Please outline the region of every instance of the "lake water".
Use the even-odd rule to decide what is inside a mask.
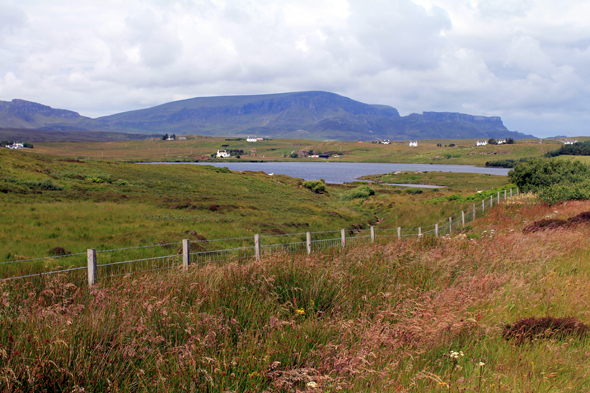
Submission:
[[[232,162],[218,163],[197,162],[199,163],[151,163],[158,164],[210,165],[218,167],[225,167],[235,171],[262,171],[268,174],[281,174],[306,180],[318,180],[323,178],[328,183],[339,184],[356,181],[358,177],[367,175],[382,174],[398,171],[428,171],[474,173],[506,176],[510,168],[491,168],[462,165],[411,164],[387,163],[353,163],[331,162],[272,162],[254,163],[250,162],[240,163]]]

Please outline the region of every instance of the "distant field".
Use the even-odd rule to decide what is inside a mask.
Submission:
[[[453,201],[427,203],[432,199],[457,194],[467,195],[475,193],[477,189],[489,189],[506,185],[508,180],[505,176],[444,175],[444,182],[449,188],[423,190],[375,184],[370,185],[377,193],[369,198],[347,199],[347,193],[359,184],[326,185],[326,193],[317,194],[304,187],[302,180],[280,175],[270,176],[260,172],[234,172],[210,166],[186,165],[138,165],[114,161],[65,159],[54,156],[2,149],[0,155],[0,262],[46,256],[57,246],[75,253],[91,248],[106,249],[177,242],[184,238],[224,239],[244,236],[251,237],[255,234],[276,235],[367,227],[380,222],[380,228],[413,227],[429,225],[470,205]]]
[[[561,144],[556,141],[546,140],[539,144],[536,140],[521,140],[512,145],[475,147],[476,140],[429,140],[419,141],[419,147],[409,147],[407,142],[394,142],[390,145],[375,144],[368,142],[348,142],[336,141],[326,142],[306,140],[284,139],[267,140],[262,142],[249,143],[244,140],[229,140],[217,137],[188,137],[187,140],[168,141],[156,140],[146,140],[111,142],[81,142],[35,143],[35,152],[79,159],[101,159],[121,161],[190,161],[210,159],[218,150],[229,149],[243,152],[239,159],[232,156],[229,160],[253,161],[302,160],[321,160],[317,158],[290,158],[291,153],[297,154],[310,151],[332,155],[330,161],[365,162],[379,162],[457,164],[484,165],[488,161],[504,159],[515,159],[540,156],[547,152],[558,148]],[[436,147],[440,143],[443,147]]]

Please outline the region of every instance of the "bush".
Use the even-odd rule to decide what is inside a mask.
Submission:
[[[538,158],[517,165],[508,174],[510,182],[516,184],[522,192],[537,192],[545,188],[561,183],[578,183],[590,178],[590,173],[587,167],[579,161],[550,160],[543,158]]]
[[[423,190],[420,188],[409,188],[404,191],[408,194],[413,195],[415,195],[423,193]]]
[[[363,185],[355,188],[351,190],[346,194],[345,195],[343,199],[345,200],[349,200],[361,198],[366,199],[372,195],[375,195],[375,192],[371,187]]]
[[[497,167],[510,168],[514,168],[517,164],[526,162],[527,161],[531,159],[532,158],[521,158],[516,160],[512,159],[508,159],[491,161],[486,162],[485,165],[487,167]]]
[[[318,194],[325,192],[326,188],[324,183],[321,181],[304,181],[303,186]]]
[[[53,191],[59,191],[63,188],[59,185],[52,183],[51,180],[45,180],[41,181],[26,181],[18,182],[30,188],[31,189],[46,190]]]
[[[590,179],[579,183],[573,183],[565,182],[552,185],[541,190],[538,195],[540,200],[551,205],[571,200],[586,200],[590,199]]]

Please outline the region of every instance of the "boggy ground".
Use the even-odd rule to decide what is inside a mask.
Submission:
[[[590,209],[590,202],[575,202],[551,207],[536,204],[526,195],[491,210],[486,216],[472,223],[469,231],[456,237],[398,240],[319,254],[277,256],[257,262],[208,266],[164,274],[138,275],[101,283],[89,289],[57,281],[48,282],[44,289],[20,291],[3,285],[0,308],[0,390],[10,391],[309,392],[531,392],[586,391],[590,385],[589,364],[590,347],[586,335],[535,336],[525,342],[503,339],[504,325],[529,317],[571,317],[587,325],[590,321],[587,306],[590,301],[589,228],[584,225],[558,230],[523,234],[522,228],[547,216],[566,219]]]

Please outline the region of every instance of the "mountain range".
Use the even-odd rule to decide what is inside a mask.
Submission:
[[[500,117],[488,117],[446,112],[426,112],[401,117],[397,109],[390,106],[366,104],[334,93],[318,91],[259,95],[200,97],[171,102],[150,108],[119,113],[93,119],[68,110],[58,109],[25,100],[15,99],[10,102],[0,101],[0,128],[15,128],[54,131],[90,131],[156,134],[185,134],[219,136],[264,136],[276,138],[294,138],[324,140],[367,140],[384,139],[397,140],[420,139],[489,138],[510,138],[518,139],[534,137],[514,131],[510,131],[504,126]]]

